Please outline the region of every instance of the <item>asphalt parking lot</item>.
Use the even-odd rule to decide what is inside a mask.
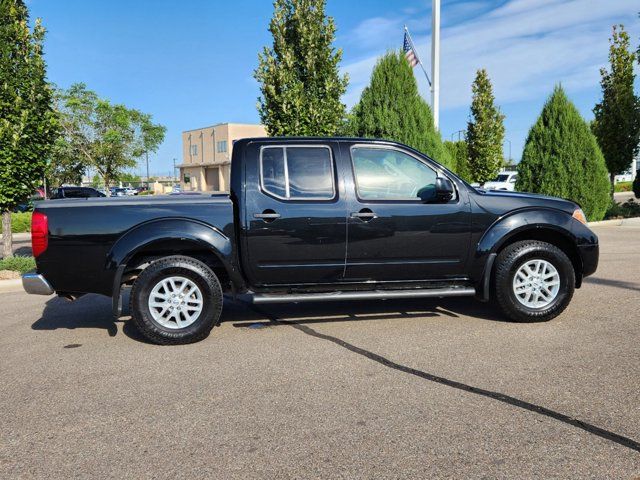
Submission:
[[[490,306],[463,299],[288,305],[250,308],[241,303],[226,303],[222,324],[201,344],[164,348],[144,343],[130,322],[111,318],[109,299],[88,295],[74,303],[17,293],[0,293],[0,478],[358,478],[639,478],[640,470],[640,227],[596,227],[601,243],[601,265],[595,276],[586,281],[563,316],[548,323],[518,324],[504,322]]]

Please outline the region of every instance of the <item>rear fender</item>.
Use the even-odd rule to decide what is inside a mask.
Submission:
[[[112,297],[114,313],[119,316],[121,309],[120,293],[123,273],[129,261],[138,253],[151,247],[156,243],[171,240],[190,242],[215,255],[225,269],[232,283],[236,286],[242,284],[242,279],[234,261],[235,252],[233,242],[216,228],[201,222],[188,219],[161,219],[150,221],[139,225],[130,230],[117,240],[107,256],[106,265],[106,270],[114,272],[113,289]]]

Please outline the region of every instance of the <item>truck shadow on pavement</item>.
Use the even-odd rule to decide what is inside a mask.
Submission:
[[[584,283],[606,286],[617,288],[625,289],[635,291],[640,291],[640,284],[626,281],[608,279],[596,277],[588,277],[584,279]]]
[[[445,317],[458,318],[462,315],[497,321],[505,320],[489,306],[469,299],[446,299],[441,301],[430,299],[410,299],[408,300],[380,300],[364,302],[345,302],[279,305],[270,307],[282,318],[296,318],[296,322],[309,324],[339,322],[384,321],[412,318]],[[89,294],[71,302],[55,296],[48,300],[40,318],[31,325],[32,330],[83,329],[101,329],[106,331],[111,338],[118,334],[118,323],[123,323],[122,333],[135,340],[148,343],[132,323],[126,320],[129,315],[128,306],[128,291],[123,293],[123,316],[117,320],[112,314],[111,299],[100,295]],[[220,323],[232,323],[234,327],[254,327],[273,324],[250,308],[243,302],[225,298],[224,306]]]

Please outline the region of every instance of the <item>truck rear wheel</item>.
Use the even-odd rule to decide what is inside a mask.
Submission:
[[[551,244],[539,241],[527,240],[513,243],[505,248],[496,258],[495,282],[496,300],[503,313],[513,321],[522,322],[550,321],[564,311],[573,296],[575,285],[575,273],[571,261],[563,251]]]
[[[207,337],[212,329],[219,321],[222,309],[223,297],[221,286],[215,274],[207,265],[193,258],[184,256],[169,256],[156,261],[144,269],[133,285],[131,294],[130,307],[133,321],[144,336],[153,343],[165,345],[187,344],[199,341]]]

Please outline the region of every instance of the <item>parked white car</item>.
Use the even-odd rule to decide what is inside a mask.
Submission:
[[[504,173],[499,173],[495,179],[484,184],[483,187],[486,190],[493,190],[514,191],[516,182],[518,177],[517,172],[502,172]]]

